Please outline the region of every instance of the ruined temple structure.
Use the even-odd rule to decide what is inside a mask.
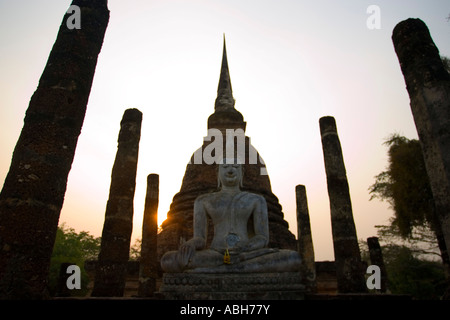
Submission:
[[[37,88],[31,97],[20,136],[14,150],[9,171],[0,194],[0,299],[48,299],[48,274],[59,218],[65,195],[69,173],[74,157],[78,138],[81,132],[98,59],[109,20],[109,11],[106,0],[73,0],[71,4],[79,7],[83,20],[83,27],[79,29],[68,29],[67,24],[70,14],[65,14]]]
[[[446,70],[441,59],[439,51],[434,42],[427,26],[422,20],[410,18],[397,24],[393,31],[392,39],[410,99],[410,105],[423,153],[427,172],[432,190],[436,214],[441,227],[446,248],[450,248],[450,116],[450,75]],[[448,291],[450,296],[450,285]]]
[[[112,171],[110,191],[105,214],[105,220],[102,233],[100,254],[99,252],[94,289],[91,295],[96,297],[107,296],[111,297],[118,296],[122,296],[124,291],[127,263],[129,259],[130,243],[134,210],[133,203],[135,189],[142,119],[142,113],[137,109],[127,109],[124,113],[121,123],[121,128],[119,133],[117,153]]]
[[[295,237],[289,230],[277,197],[272,193],[270,179],[266,173],[265,164],[250,143],[250,138],[245,135],[246,124],[241,113],[234,108],[235,101],[233,97],[227,58],[225,40],[224,40],[222,64],[218,89],[218,94],[215,103],[215,112],[208,117],[208,136],[204,140],[203,144],[192,156],[191,160],[187,166],[180,190],[174,197],[166,219],[162,225],[162,231],[158,236],[158,257],[160,258],[165,252],[178,249],[180,242],[188,240],[193,236],[193,208],[195,199],[202,194],[217,191],[218,187],[217,173],[218,167],[217,162],[212,163],[202,155],[213,155],[217,159],[221,158],[213,152],[220,152],[219,148],[211,152],[212,144],[217,144],[216,138],[210,136],[210,132],[222,134],[223,138],[223,156],[225,156],[225,151],[230,142],[226,135],[227,131],[237,133],[233,138],[235,151],[245,157],[244,168],[244,176],[242,190],[263,195],[268,205],[270,238],[269,247],[273,247],[296,250],[297,245]],[[245,152],[239,153],[239,145],[238,138],[245,142]],[[208,229],[208,239],[212,240],[212,225]]]
[[[338,289],[340,293],[351,293],[366,292],[366,287],[363,269],[354,219],[347,176],[340,142],[334,117],[326,116],[319,119],[323,150],[324,160],[327,178],[327,185],[330,203],[330,209],[336,272],[338,284]]]

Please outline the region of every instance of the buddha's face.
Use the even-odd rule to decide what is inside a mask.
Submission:
[[[219,167],[219,179],[222,186],[229,187],[239,187],[241,182],[242,176],[242,165],[240,164],[230,164],[224,163],[226,164],[220,164]]]

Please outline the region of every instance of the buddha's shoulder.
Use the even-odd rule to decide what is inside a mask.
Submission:
[[[262,195],[250,192],[244,191],[242,193],[241,199],[245,199],[247,201],[256,201],[265,203],[266,201],[264,197]]]

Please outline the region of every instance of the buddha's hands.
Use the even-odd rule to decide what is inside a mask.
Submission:
[[[266,242],[266,238],[262,236],[258,235],[257,235],[248,240],[241,248],[241,252],[246,252],[255,250],[260,249],[265,247]]]
[[[234,247],[230,249],[229,248],[229,253],[231,256],[235,255],[239,256],[243,254],[245,257],[247,252],[249,252],[260,249],[265,247],[266,243],[266,238],[258,235],[253,237],[246,242],[242,243],[243,242],[239,243]]]
[[[195,253],[196,250],[204,248],[205,244],[205,240],[198,238],[194,238],[190,240],[181,245],[178,252],[178,264],[183,267],[186,267]]]

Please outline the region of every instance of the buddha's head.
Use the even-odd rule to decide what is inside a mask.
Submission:
[[[219,164],[218,169],[218,188],[222,190],[222,186],[229,188],[235,187],[242,188],[243,184],[243,166],[238,159],[223,159],[223,161]]]

